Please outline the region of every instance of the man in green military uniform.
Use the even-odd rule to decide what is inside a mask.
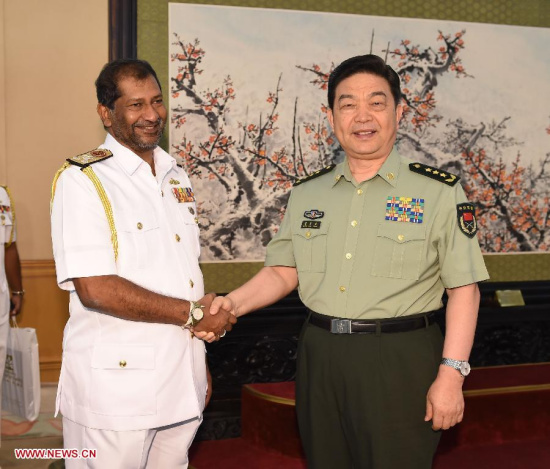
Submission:
[[[441,429],[448,429],[462,420],[464,405],[461,385],[469,371],[468,358],[472,346],[479,303],[478,282],[488,278],[476,236],[477,229],[473,205],[468,202],[456,175],[402,158],[394,147],[398,125],[403,111],[398,75],[377,56],[367,55],[347,59],[332,72],[328,86],[329,121],[346,155],[345,162],[328,167],[297,183],[291,193],[285,217],[275,238],[268,246],[265,266],[253,279],[212,306],[232,310],[237,317],[273,303],[298,287],[301,299],[310,312],[299,343],[296,401],[300,432],[310,468],[335,468],[418,469],[431,467]],[[446,336],[444,341],[431,313],[441,307],[444,290],[448,296],[446,315]]]

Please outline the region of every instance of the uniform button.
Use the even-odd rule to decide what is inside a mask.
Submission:
[[[358,189],[357,192],[358,195],[360,195],[364,192],[363,191],[362,189]]]
[[[180,242],[180,238],[181,239],[179,235],[177,233],[175,236],[176,241],[179,242]]]
[[[165,192],[161,191],[161,196],[164,197],[164,193]]]
[[[119,365],[121,368],[125,368],[127,364],[128,363],[124,360],[120,360]]]
[[[347,258],[345,259],[349,259],[348,260],[352,258],[352,254],[350,253],[346,253],[345,257]]]
[[[0,218],[3,220],[5,220],[5,216],[3,215],[1,215]]]
[[[192,279],[190,279],[189,282],[191,288],[192,288],[194,287],[194,283]]]
[[[195,216],[194,220],[197,225],[199,223],[199,219],[196,217]]]
[[[346,287],[344,286],[340,286],[339,289],[342,293],[346,291]]]
[[[390,173],[386,173],[388,174],[386,175],[388,180],[393,180],[394,178],[394,174],[392,172],[388,172]]]
[[[310,238],[311,236],[311,232],[309,231],[305,233],[306,238]]]
[[[139,222],[137,223],[137,227],[140,231],[143,227],[143,226],[141,222]]]
[[[353,227],[356,227],[358,224],[359,223],[355,220],[354,219],[351,223],[352,228]]]
[[[399,241],[403,241],[405,238],[406,237],[402,234],[398,235],[397,237]]]
[[[193,215],[195,214],[195,209],[194,211],[193,207],[188,207],[189,212]]]

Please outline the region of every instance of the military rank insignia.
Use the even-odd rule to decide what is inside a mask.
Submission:
[[[464,234],[470,238],[472,238],[476,235],[477,231],[477,224],[475,216],[475,205],[470,203],[462,203],[457,205],[457,209],[458,227]]]
[[[458,181],[461,178],[457,176],[448,172],[443,171],[437,168],[422,164],[422,163],[415,162],[409,165],[409,169],[413,172],[426,176],[439,181],[446,184],[450,186],[454,186]]]
[[[188,187],[186,188],[178,187],[176,187],[171,189],[179,204],[180,203],[184,203],[195,202],[195,199],[194,194],[192,189]]]
[[[172,185],[179,185],[180,183],[179,181],[173,178],[171,178],[169,182]]]
[[[83,169],[93,164],[104,160],[113,156],[112,152],[106,149],[101,149],[99,148],[83,154],[78,155],[74,157],[67,159],[68,162],[79,167]]]
[[[312,220],[318,219],[323,217],[324,216],[324,212],[314,209],[303,212],[305,213],[304,214],[304,217],[309,219]]]
[[[415,223],[419,224],[423,222],[424,206],[424,199],[408,197],[393,197],[389,196],[387,198],[385,219],[391,221]]]

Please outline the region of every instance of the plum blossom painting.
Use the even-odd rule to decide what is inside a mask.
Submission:
[[[172,3],[169,7],[170,152],[187,170],[197,195],[202,244],[202,261],[261,261],[282,217],[292,183],[331,163],[343,161],[343,152],[328,125],[326,93],[328,77],[334,66],[350,56],[373,53],[383,57],[400,75],[405,107],[396,142],[401,155],[459,175],[470,200],[476,203],[480,243],[485,253],[546,252],[550,243],[550,107],[550,29],[441,21]]]

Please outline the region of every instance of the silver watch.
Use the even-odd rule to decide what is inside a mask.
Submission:
[[[446,358],[443,358],[441,362],[442,366],[443,365],[449,366],[459,371],[460,374],[464,377],[468,376],[470,373],[471,369],[470,365],[467,361],[463,361]]]

